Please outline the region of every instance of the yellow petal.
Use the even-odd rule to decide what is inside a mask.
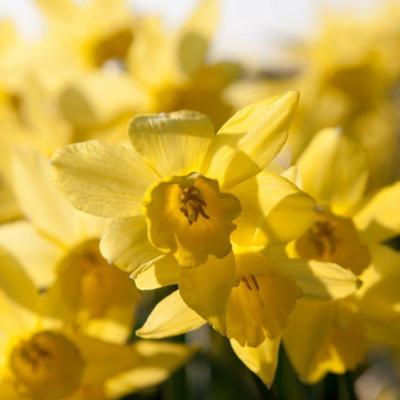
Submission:
[[[299,188],[302,189],[303,185],[298,167],[296,165],[292,165],[292,166],[285,170],[281,173],[281,176],[287,179]]]
[[[382,279],[369,288],[363,295],[359,302],[360,309],[365,319],[373,321],[376,323],[382,322],[384,325],[386,321],[397,325],[398,329],[400,329],[400,301],[398,289],[400,281],[400,272],[399,274]]]
[[[171,253],[160,257],[147,266],[134,277],[137,288],[141,290],[151,290],[170,285],[177,284],[179,279],[180,267]]]
[[[16,390],[15,383],[13,382],[1,382],[0,385],[0,400],[22,400],[27,399],[25,395],[20,393]]]
[[[162,25],[160,19],[152,17],[142,18],[140,28],[135,33],[135,38],[128,55],[128,67],[135,79],[150,90],[159,91],[168,86],[179,84],[182,77],[178,67],[178,61],[176,56],[177,48],[177,40],[176,32],[169,36]]]
[[[181,268],[181,273],[179,281],[179,288],[182,298],[188,306],[205,319],[219,332],[224,334],[226,330],[226,315],[229,297],[233,286],[236,282],[235,267],[235,261],[232,253],[221,259],[210,256],[204,264],[195,268]]]
[[[281,338],[279,337],[273,340],[265,339],[259,346],[255,347],[242,346],[234,340],[231,340],[231,345],[234,351],[241,361],[265,383],[269,388],[274,380],[278,359],[278,354]]]
[[[303,184],[304,190],[309,193],[316,199],[318,203],[325,205],[331,205],[334,212],[341,214],[345,213],[355,206],[364,194],[368,178],[368,165],[366,156],[362,148],[351,138],[342,133],[340,129],[325,129],[318,133],[313,139],[301,156],[298,162],[298,166]]]
[[[179,111],[177,112],[135,117],[130,124],[129,129],[130,138],[134,148],[148,163],[156,169],[161,176],[185,175],[199,170],[205,154],[211,141],[214,136],[214,128],[212,122],[205,116],[199,113],[191,111]]]
[[[400,230],[400,218],[398,210],[398,206],[400,202],[400,182],[398,182],[381,190],[356,214],[355,221],[357,228],[362,231],[363,238],[370,242],[374,241],[376,242],[384,240],[399,234]]]
[[[254,178],[246,180],[233,188],[231,193],[239,199],[242,210],[239,216],[235,221],[237,227],[232,236],[232,241],[242,246],[261,245],[265,246],[271,242],[286,242],[298,238],[307,230],[314,220],[314,209],[315,203],[313,199],[286,179],[280,176],[266,172],[262,172]]]
[[[12,256],[2,248],[0,248],[0,332],[12,335],[19,334],[25,330],[31,330],[36,323],[39,297],[38,292],[33,283],[22,268]]]
[[[183,300],[178,290],[177,290],[160,301],[154,308],[141,328],[135,332],[137,335],[143,338],[147,338],[158,339],[178,335],[197,329],[206,323],[206,321],[190,308],[186,304]]]
[[[361,281],[352,272],[333,263],[321,262],[312,260],[308,261],[304,260],[289,259],[277,261],[275,264],[281,273],[285,275],[290,276],[303,291],[304,295],[310,298],[321,300],[338,299],[346,297],[355,292],[361,286]]]
[[[114,218],[125,218],[140,214],[142,200],[144,192],[157,177],[154,172],[137,157],[133,151],[121,145],[107,145],[98,141],[89,141],[67,146],[56,151],[52,161],[56,175],[56,182],[69,201],[77,208],[83,211],[100,216]]]
[[[20,205],[26,217],[39,229],[43,231],[48,235],[62,243],[73,243],[81,238],[81,222],[79,212],[72,207],[58,189],[54,183],[52,173],[48,160],[44,159],[40,154],[27,148],[23,148],[16,152],[13,165],[14,169],[14,174],[13,187]]]
[[[371,255],[372,261],[369,267],[364,271],[360,277],[363,283],[357,294],[360,298],[373,286],[380,281],[385,280],[398,279],[400,271],[398,266],[400,265],[400,252],[389,247],[383,244],[375,244],[369,247]]]
[[[64,254],[64,249],[56,245],[52,241],[46,239],[35,230],[32,225],[24,221],[0,225],[0,245],[10,251],[17,260],[23,267],[34,283],[37,288],[44,288],[50,285],[54,279],[55,267],[57,263]]]
[[[106,314],[104,318],[91,318],[79,327],[81,333],[91,337],[94,337],[110,343],[121,344],[126,343],[130,338],[132,331],[132,325],[134,324],[134,320],[132,317],[132,309],[136,309],[132,303],[126,309],[112,310],[117,312]]]
[[[146,96],[135,83],[132,79],[124,75],[106,74],[102,71],[83,75],[81,79],[78,79],[64,89],[60,96],[59,102],[61,111],[65,117],[81,129],[88,129],[105,124],[115,123],[116,118],[127,118],[127,116],[144,109],[148,100]]]
[[[366,344],[363,326],[360,316],[350,305],[343,301],[335,302],[314,302],[310,301],[305,303],[293,314],[291,325],[284,335],[284,341],[289,357],[301,379],[308,383],[315,383],[329,372],[340,374],[353,369],[364,359],[366,352]]]
[[[74,13],[76,6],[72,1],[68,0],[37,0],[37,3],[43,13],[44,12],[49,19],[59,19],[65,18],[66,15],[71,15]]]
[[[3,223],[11,221],[20,218],[21,214],[21,210],[20,210],[11,187],[5,180],[5,178],[1,172],[0,177],[2,181],[0,185],[0,222]]]
[[[138,273],[141,267],[145,267],[148,263],[161,256],[163,254],[156,249],[149,243],[147,235],[147,229],[145,221],[142,216],[137,216],[118,220],[112,220],[109,224],[100,242],[100,249],[103,256],[107,259],[110,264],[114,264],[126,271],[134,274]]]
[[[331,333],[330,342],[327,351],[320,356],[319,365],[320,370],[315,373],[315,377],[311,376],[310,382],[314,381],[324,374],[328,372],[340,374],[350,370],[354,370],[358,366],[365,360],[367,353],[367,342],[365,336],[364,322],[359,315],[350,315],[345,317],[348,321],[345,326],[341,327],[335,326]],[[344,312],[340,310],[338,312]]]
[[[205,58],[209,43],[216,29],[218,20],[218,1],[214,0],[202,0],[197,8],[185,23],[181,30],[178,48],[178,56],[181,69],[188,75],[192,75],[200,67],[205,63]]]
[[[298,92],[291,91],[281,95],[263,100],[243,108],[225,123],[219,131],[208,152],[201,171],[209,177],[218,179],[223,188],[231,187],[256,174],[266,167],[278,153],[287,139],[289,124],[298,102]]]
[[[246,253],[235,256],[241,276],[240,283],[231,292],[227,312],[227,336],[237,341],[243,346],[247,345],[253,347],[260,345],[265,338],[274,339],[279,336],[288,323],[290,314],[295,306],[297,299],[301,297],[302,293],[293,280],[286,277],[270,266],[265,258],[255,253]]]
[[[79,350],[86,363],[83,380],[87,384],[101,384],[107,379],[117,374],[128,370],[138,364],[140,358],[133,345],[122,345],[106,342],[102,340],[77,333],[73,333],[68,335]]]
[[[327,341],[334,318],[334,311],[330,303],[307,300],[299,301],[295,310],[292,314],[290,324],[288,328],[284,333],[283,340],[286,350],[292,364],[299,375],[303,379],[311,375],[316,367],[317,359],[321,350]]]
[[[157,385],[168,378],[174,371],[188,361],[194,352],[193,348],[175,343],[161,342],[155,342],[142,340],[135,343],[134,347],[141,360],[133,369],[124,373],[117,375],[106,382],[105,391],[108,398],[117,398],[130,393]]]
[[[39,7],[41,12],[45,14],[49,21],[53,22],[54,21],[59,21],[63,18],[74,15],[76,6],[72,1],[66,0],[37,0],[37,4]]]

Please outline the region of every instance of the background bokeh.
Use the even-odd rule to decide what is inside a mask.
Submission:
[[[280,53],[280,48],[286,43],[300,40],[313,32],[318,23],[320,14],[332,10],[356,9],[358,13],[371,13],[382,2],[378,0],[250,0],[243,1],[233,0],[222,0],[221,5],[221,18],[217,33],[211,47],[210,57],[214,59],[223,59],[230,58],[243,60],[244,57],[249,63],[267,65],[275,62]],[[130,0],[136,13],[155,12],[161,14],[165,20],[171,27],[180,25],[196,4],[196,0]],[[0,17],[11,16],[15,19],[19,27],[26,37],[34,37],[40,34],[42,26],[40,16],[35,7],[32,0],[1,0],[0,5]]]

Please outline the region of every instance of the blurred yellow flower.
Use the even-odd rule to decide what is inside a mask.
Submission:
[[[46,29],[44,38],[37,49],[42,58],[47,55],[46,59],[51,63],[44,68],[52,67],[57,73],[64,70],[68,74],[85,70],[102,67],[108,61],[115,61],[124,62],[135,35],[136,19],[126,0],[90,0],[79,4],[72,0],[61,0],[57,1],[47,0],[35,0],[45,17]]]
[[[307,382],[314,383],[328,372],[342,373],[349,369],[353,369],[364,359],[367,348],[366,326],[369,320],[368,309],[364,307],[362,313],[360,302],[365,303],[371,274],[370,270],[376,262],[383,262],[376,258],[379,242],[399,233],[400,227],[397,214],[393,209],[399,200],[398,184],[381,190],[366,203],[364,195],[368,180],[368,162],[364,151],[355,141],[337,129],[326,129],[316,135],[301,156],[297,164],[299,185],[315,198],[319,206],[316,211],[315,222],[305,235],[290,245],[290,253],[307,259],[311,259],[322,266],[326,262],[335,263],[351,271],[360,277],[365,283],[353,297],[326,303],[302,300],[294,312],[290,325],[283,338],[290,358],[300,377]],[[393,307],[396,303],[393,298],[381,296],[386,308]],[[384,218],[390,213],[390,221]],[[393,322],[393,327],[399,322]]]
[[[178,344],[139,341],[130,345],[112,344],[62,327],[57,320],[43,318],[40,314],[43,310],[38,292],[32,282],[16,261],[5,250],[0,250],[0,266],[2,278],[0,292],[1,318],[1,336],[0,351],[1,357],[0,380],[0,399],[9,400],[13,399],[50,400],[66,399],[70,400],[85,399],[109,399],[118,398],[128,393],[158,384],[191,356],[194,349]]]
[[[47,161],[35,151],[25,148],[16,152],[13,161],[13,188],[23,213],[29,221],[18,221],[0,226],[0,244],[9,249],[22,264],[39,289],[47,289],[48,312],[64,318],[65,322],[80,328],[83,332],[91,333],[105,322],[110,326],[113,321],[115,328],[112,332],[102,331],[103,337],[114,341],[121,341],[129,335],[134,316],[133,312],[138,301],[138,294],[134,285],[120,269],[108,263],[100,254],[98,247],[100,237],[105,227],[105,220],[79,212],[72,207],[58,191],[52,180],[50,168]]]

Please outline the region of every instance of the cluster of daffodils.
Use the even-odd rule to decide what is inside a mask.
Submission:
[[[396,357],[400,349],[400,254],[389,242],[400,235],[400,150],[395,92],[400,78],[400,64],[393,59],[400,34],[396,12],[390,11],[391,26],[381,21],[333,21],[315,43],[303,71],[283,80],[257,82],[259,88],[239,80],[240,67],[232,63],[207,63],[207,48],[217,25],[217,1],[205,0],[179,29],[169,34],[157,17],[134,16],[122,0],[91,0],[78,5],[72,0],[36,0],[46,23],[45,36],[35,43],[26,43],[9,22],[0,23],[0,396],[0,400],[112,400],[157,386],[200,351],[200,346],[164,339],[198,330],[224,336],[241,362],[269,387],[274,382],[280,348],[284,349],[300,380],[312,385],[330,373],[341,374],[366,364],[370,349],[385,348]],[[280,92],[235,109],[246,98],[256,98],[262,93]],[[350,30],[354,41],[347,41]]]

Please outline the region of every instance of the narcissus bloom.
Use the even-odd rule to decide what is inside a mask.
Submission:
[[[38,289],[49,289],[46,294],[49,304],[48,312],[63,318],[67,322],[87,333],[91,332],[106,321],[109,325],[113,322],[119,329],[119,334],[103,332],[109,340],[119,341],[128,337],[133,320],[133,311],[138,301],[138,292],[126,275],[117,267],[109,264],[101,255],[98,246],[100,237],[105,227],[104,220],[83,213],[73,208],[58,191],[52,179],[49,162],[32,149],[24,148],[16,152],[13,159],[13,188],[22,211],[29,221],[18,221],[0,226],[0,244],[12,252],[35,282]]]
[[[366,153],[355,141],[337,129],[327,129],[317,134],[300,158],[297,165],[299,185],[319,202],[315,212],[315,222],[304,235],[289,245],[289,254],[312,260],[322,268],[325,263],[334,263],[351,271],[365,281],[366,287],[362,286],[356,294],[345,299],[324,303],[302,300],[294,312],[290,325],[284,336],[285,344],[293,364],[301,378],[308,382],[315,382],[328,372],[341,373],[354,368],[364,359],[367,348],[367,326],[373,318],[368,318],[368,309],[365,305],[371,293],[368,289],[377,279],[370,280],[374,274],[369,270],[376,270],[375,264],[383,265],[385,256],[391,250],[382,251],[379,242],[394,236],[400,232],[400,226],[395,204],[398,204],[400,192],[398,183],[384,189],[368,199],[363,197],[368,181],[368,165]],[[395,307],[396,301],[388,295],[381,298],[387,309]],[[393,257],[387,257],[388,263],[393,264]]]
[[[101,241],[102,254],[111,262],[130,272],[140,288],[147,289],[178,283],[180,295],[185,303],[221,333],[235,338],[242,345],[258,346],[265,338],[276,339],[286,324],[290,312],[303,292],[321,298],[341,297],[355,290],[357,283],[354,274],[336,266],[328,267],[317,274],[311,265],[296,261],[285,268],[261,252],[268,244],[289,241],[304,234],[312,222],[314,201],[285,178],[263,170],[285,144],[289,122],[297,102],[297,93],[290,92],[247,106],[229,119],[215,135],[209,119],[199,113],[184,111],[174,113],[135,117],[130,126],[130,138],[133,149],[123,145],[107,145],[94,141],[67,146],[57,151],[53,158],[58,185],[72,203],[81,210],[113,219]]]
[[[64,71],[66,76],[84,69],[99,68],[108,61],[114,60],[123,62],[134,37],[134,31],[135,19],[125,0],[90,0],[82,4],[69,0],[56,2],[49,0],[36,0],[39,10],[43,12],[47,30],[46,35],[36,50],[42,57],[47,55],[46,59],[50,61],[50,65],[44,65],[45,71],[40,72],[44,78],[46,73],[50,71],[49,67],[53,67],[55,71],[49,75],[62,76]],[[36,57],[36,61],[40,61],[40,57]]]
[[[48,320],[40,316],[40,298],[36,289],[32,282],[19,265],[8,253],[0,249],[0,267],[2,278],[0,292],[1,318],[0,333],[2,339],[0,345],[1,364],[0,375],[0,400],[59,400],[112,399],[119,398],[128,393],[158,384],[191,356],[193,349],[179,344],[139,341],[131,345],[123,345],[113,344],[60,327],[56,320]]]

